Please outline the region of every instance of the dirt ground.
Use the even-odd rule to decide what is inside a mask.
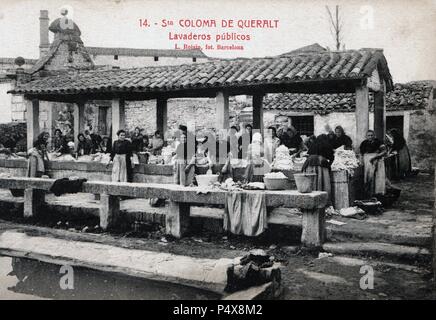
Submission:
[[[60,225],[58,220],[38,222],[38,226],[26,224],[15,215],[2,212],[0,216],[0,234],[6,230],[17,230],[31,234],[102,243],[131,248],[153,250],[197,257],[219,258],[224,257],[232,258],[246,254],[250,249],[263,249],[282,263],[282,282],[284,289],[283,299],[435,299],[436,296],[429,265],[398,261],[391,261],[382,257],[375,258],[365,257],[349,257],[340,255],[318,258],[319,252],[308,252],[299,248],[298,237],[286,235],[287,241],[279,241],[273,235],[290,232],[288,228],[271,230],[262,237],[255,239],[219,234],[212,231],[198,231],[185,238],[177,240],[164,235],[162,227],[155,224],[143,225],[139,231],[121,231],[109,234],[93,227],[96,221],[81,221],[76,227],[77,220],[68,221],[64,219]],[[431,218],[433,203],[433,177],[428,175],[419,175],[396,184],[402,189],[400,200],[389,210],[399,217],[403,214],[410,220],[418,221],[424,217],[426,221]],[[373,270],[373,286],[367,284],[367,289],[362,289],[360,283],[366,279]],[[84,232],[81,228],[90,227]]]

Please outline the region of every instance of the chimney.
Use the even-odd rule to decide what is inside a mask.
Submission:
[[[41,10],[40,13],[40,47],[39,45],[40,51],[40,57],[44,56],[48,51],[50,46],[49,37],[49,23],[48,10]]]

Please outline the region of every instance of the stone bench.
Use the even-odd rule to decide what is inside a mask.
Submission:
[[[126,183],[95,181],[90,181],[83,184],[81,192],[95,194],[100,194],[100,225],[104,230],[116,226],[120,213],[120,196],[125,196],[137,198],[158,198],[170,200],[169,210],[166,215],[166,232],[178,238],[182,237],[189,229],[190,221],[190,206],[195,204],[218,205],[225,205],[227,191],[216,189],[207,190],[208,194],[198,193],[199,187],[185,187],[173,184],[147,183]],[[309,247],[320,246],[323,242],[325,233],[324,218],[327,201],[327,193],[319,191],[303,194],[295,190],[272,191],[267,189],[266,191],[242,191],[248,193],[264,193],[267,207],[277,207],[298,208],[303,212],[302,225],[302,244]],[[0,189],[24,189],[24,217],[36,216],[37,208],[44,202],[44,193],[49,191],[55,179],[50,179],[14,177],[15,178],[0,178]]]

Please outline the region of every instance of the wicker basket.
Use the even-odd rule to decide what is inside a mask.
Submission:
[[[301,193],[308,193],[312,192],[316,174],[312,173],[296,173],[298,174],[294,174],[295,181],[297,186],[297,190]]]
[[[288,178],[269,178],[265,177],[263,178],[266,189],[271,190],[287,190],[291,189],[291,183]]]

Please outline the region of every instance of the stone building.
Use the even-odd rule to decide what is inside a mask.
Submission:
[[[86,47],[82,44],[78,47],[79,51],[66,49],[66,44],[59,46],[57,39],[59,35],[59,19],[56,20],[58,25],[49,24],[48,10],[40,10],[40,59],[25,59],[25,65],[21,66],[25,72],[33,76],[39,73],[43,76],[49,72],[71,70],[84,68],[84,64],[89,68],[128,68],[148,66],[175,65],[193,63],[200,63],[208,60],[207,56],[199,50],[146,49],[123,48]],[[11,95],[7,93],[15,84],[12,78],[17,68],[14,58],[0,58],[0,123],[17,122],[24,122],[26,118],[26,108],[21,95]],[[43,130],[52,130],[52,115],[48,114],[49,106],[43,104],[40,115],[40,125]],[[99,110],[91,110],[101,104],[105,107],[104,102],[100,101],[90,102],[91,109],[88,108],[87,112],[95,117],[94,121],[98,123]],[[49,41],[49,34],[50,30],[54,36],[53,43]],[[103,109],[100,113],[101,117],[107,117],[107,112]],[[70,20],[74,29],[80,33],[80,29]],[[58,106],[54,109],[64,108],[72,109],[68,106]],[[74,63],[68,63],[68,59],[72,59]],[[100,126],[105,130],[101,120]],[[65,61],[65,55],[69,58]],[[67,44],[73,46],[75,44]]]

